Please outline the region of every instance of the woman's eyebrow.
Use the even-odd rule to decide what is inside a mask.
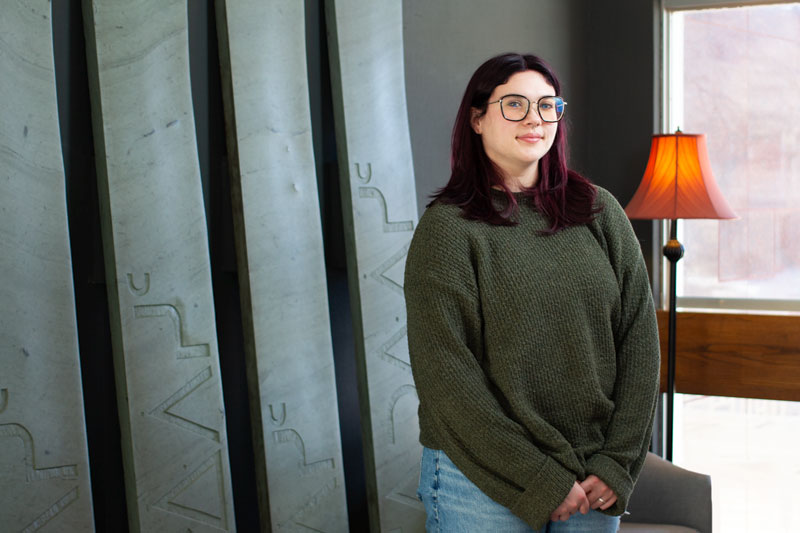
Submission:
[[[549,93],[543,94],[533,97],[530,96],[521,92],[517,92],[511,91],[502,96],[510,96],[512,95],[523,96],[527,98],[532,101],[535,101],[543,97],[555,97],[558,95]]]

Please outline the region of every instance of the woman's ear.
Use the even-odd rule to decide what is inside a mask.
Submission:
[[[483,115],[480,109],[475,108],[471,108],[471,118],[470,123],[473,130],[476,134],[481,135],[481,119]]]

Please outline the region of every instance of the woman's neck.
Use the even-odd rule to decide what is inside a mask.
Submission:
[[[523,190],[532,188],[538,182],[538,161],[537,163],[527,168],[522,172],[518,173],[514,173],[504,172],[504,182],[505,184],[511,192],[520,192]]]

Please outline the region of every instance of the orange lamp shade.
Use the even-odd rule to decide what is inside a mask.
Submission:
[[[626,214],[632,219],[677,219],[682,218],[725,219],[736,218],[735,214],[722,195],[712,174],[706,147],[705,134],[687,134],[678,132],[674,134],[653,135],[650,154],[646,169],[639,187],[625,209]]]

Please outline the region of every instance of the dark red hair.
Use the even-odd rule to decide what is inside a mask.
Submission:
[[[466,88],[453,128],[451,150],[451,176],[449,182],[433,195],[433,200],[460,206],[464,217],[499,225],[514,225],[513,216],[518,207],[515,197],[506,185],[501,170],[486,156],[480,135],[476,134],[471,125],[473,108],[485,114],[489,97],[497,86],[506,83],[513,74],[530,70],[539,72],[555,90],[557,96],[561,95],[560,83],[549,65],[538,56],[507,53],[489,59],[476,70]],[[539,179],[533,187],[522,192],[533,199],[535,205],[551,222],[546,234],[553,234],[566,227],[588,223],[599,210],[594,207],[596,189],[588,180],[576,172],[567,168],[566,124],[563,120],[558,123],[556,136],[551,148],[539,161]],[[502,189],[508,198],[507,207],[499,212],[493,204],[491,192],[492,187]]]

